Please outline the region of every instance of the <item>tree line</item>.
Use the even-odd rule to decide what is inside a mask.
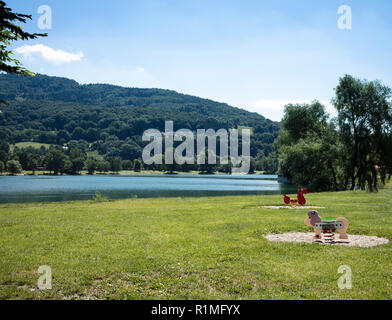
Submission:
[[[386,180],[390,179],[392,171],[392,114],[391,89],[380,82],[357,79],[349,75],[340,78],[332,102],[338,114],[336,118],[330,119],[325,107],[318,100],[310,104],[296,105],[289,104],[285,108],[285,114],[282,120],[282,129],[276,142],[278,150],[279,164],[279,174],[288,178],[294,184],[312,186],[314,190],[326,190],[367,189],[371,191],[376,190],[380,184],[385,184]]]
[[[219,157],[216,165],[203,164],[199,166],[195,158],[195,164],[178,165],[177,163],[171,164],[155,164],[147,165],[143,163],[141,159],[130,160],[121,158],[120,156],[101,158],[89,155],[77,147],[67,148],[62,148],[58,146],[51,146],[48,148],[42,146],[38,148],[31,146],[24,148],[14,147],[12,151],[7,143],[1,141],[0,146],[0,173],[8,173],[12,175],[20,174],[26,171],[36,175],[36,171],[45,171],[50,174],[59,175],[77,175],[85,171],[89,174],[102,173],[100,174],[113,173],[118,173],[122,170],[140,172],[145,170],[170,173],[195,171],[204,174],[225,173],[230,174],[232,168],[231,164],[223,165],[219,164]],[[251,158],[250,174],[255,173],[256,171],[263,171],[267,173],[274,173],[277,169],[277,159],[274,157],[267,157],[262,159]]]

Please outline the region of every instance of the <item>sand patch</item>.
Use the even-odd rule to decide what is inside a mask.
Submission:
[[[389,239],[374,236],[356,235],[348,235],[349,239],[347,240],[339,240],[339,236],[337,233],[335,236],[335,242],[331,243],[319,242],[314,242],[313,237],[314,233],[310,232],[311,233],[296,232],[298,233],[271,234],[264,237],[269,241],[274,242],[304,243],[318,243],[328,245],[345,246],[370,247],[387,244],[389,243]]]

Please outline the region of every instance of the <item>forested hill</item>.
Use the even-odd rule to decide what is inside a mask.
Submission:
[[[98,152],[108,157],[120,155],[124,159],[134,159],[140,157],[142,145],[141,136],[146,129],[155,128],[163,131],[165,120],[174,120],[175,129],[186,128],[193,130],[200,128],[206,129],[235,128],[246,126],[252,128],[251,152],[253,157],[271,152],[273,143],[280,128],[279,123],[271,121],[258,114],[213,101],[162,89],[151,89],[129,88],[104,84],[81,85],[70,79],[40,75],[33,77],[24,77],[16,75],[0,74],[0,99],[8,102],[10,106],[2,106],[0,117],[0,139],[10,144],[29,141],[62,145],[72,143],[80,148]]]

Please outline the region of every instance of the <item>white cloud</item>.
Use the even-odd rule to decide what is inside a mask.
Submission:
[[[56,50],[48,46],[41,44],[35,45],[25,45],[14,50],[16,53],[23,54],[25,58],[29,58],[36,54],[39,54],[45,60],[52,63],[56,64],[69,63],[79,61],[85,56],[82,52],[76,54],[67,52],[60,49]]]
[[[141,67],[137,67],[139,68],[136,68],[136,72],[139,73],[144,73],[145,71],[145,69]]]
[[[288,104],[298,104],[311,103],[313,99],[303,100],[289,100],[269,99],[271,100],[265,99],[254,101],[248,104],[247,110],[252,112],[256,112],[272,120],[276,121],[280,121],[284,114],[284,107]],[[332,115],[332,116],[336,116],[336,112],[332,104],[327,100],[320,100],[321,103],[326,107],[326,111]]]

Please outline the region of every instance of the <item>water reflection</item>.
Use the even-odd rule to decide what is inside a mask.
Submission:
[[[67,176],[34,176],[0,177],[0,203],[21,202],[37,202],[83,200],[91,199],[98,190],[105,196],[112,199],[132,198],[136,196],[140,198],[159,197],[190,197],[236,195],[274,194],[291,193],[296,193],[297,188],[291,185],[279,184],[275,175],[252,175],[242,176],[220,175],[121,175]]]

